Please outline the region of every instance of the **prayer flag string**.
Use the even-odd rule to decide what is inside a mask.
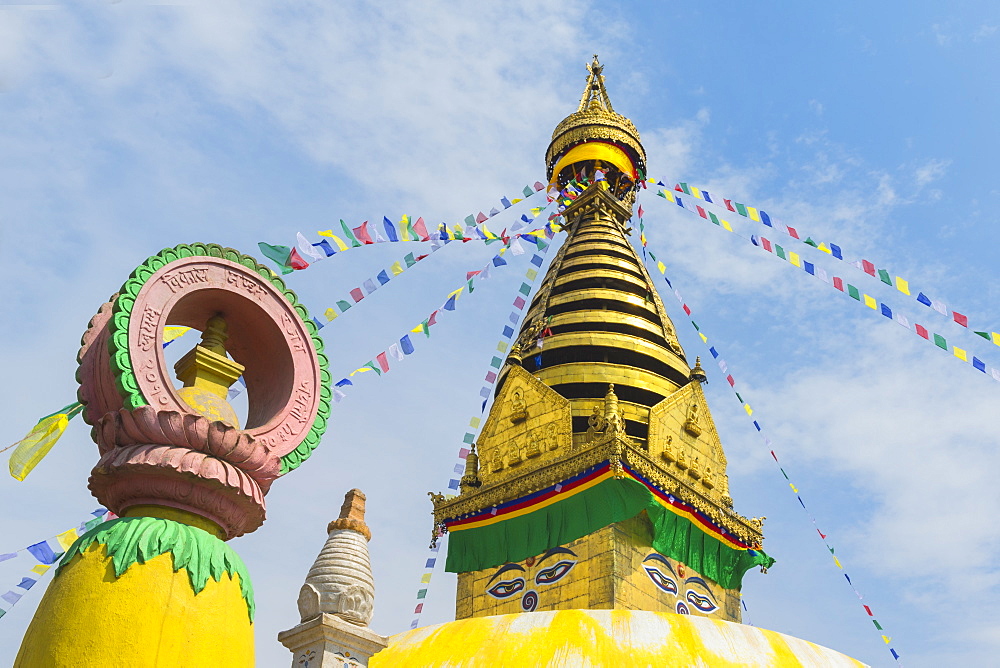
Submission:
[[[967,350],[951,343],[942,335],[932,331],[923,325],[913,322],[904,314],[862,291],[839,276],[829,276],[826,270],[802,258],[797,253],[788,250],[766,238],[755,235],[745,236],[734,230],[728,221],[708,212],[702,206],[691,204],[689,200],[673,194],[670,190],[660,190],[657,194],[681,208],[725,229],[751,244],[797,267],[807,274],[823,282],[871,309],[946,352],[950,352],[953,357],[972,366],[976,370],[1000,382],[1000,369],[988,365],[981,359]],[[989,338],[982,332],[974,332],[984,338]]]
[[[0,599],[7,603],[6,607],[0,605],[0,618],[7,614],[10,610],[41,578],[63,555],[82,534],[108,519],[115,518],[114,514],[102,507],[91,512],[92,518],[57,535],[24,548],[15,552],[0,554],[0,562],[17,558],[22,552],[28,552],[37,563],[30,568],[30,574],[23,576],[18,584],[0,595]]]
[[[493,355],[484,378],[484,383],[479,392],[479,396],[483,399],[479,413],[471,417],[457,453],[457,460],[452,470],[453,474],[448,484],[449,493],[459,493],[462,477],[465,471],[465,464],[469,454],[475,450],[475,436],[482,422],[482,417],[503,363],[503,356],[507,350],[522,316],[545,256],[551,244],[540,244],[537,252],[532,255],[530,262],[531,266],[525,273],[525,279],[519,287],[512,303],[512,309],[504,325],[496,347],[497,354]],[[414,629],[418,627],[440,548],[439,538],[444,535],[440,528],[436,527],[425,564],[425,571],[420,578],[416,596],[416,602],[410,627]]]
[[[366,221],[354,229],[340,219],[341,236],[336,235],[332,229],[316,233],[325,238],[315,244],[298,232],[296,246],[273,245],[260,241],[258,245],[263,254],[277,264],[283,274],[308,268],[311,263],[305,258],[310,258],[313,263],[349,249],[371,244],[403,241],[432,242],[459,240],[465,242],[476,240],[484,241],[488,244],[506,238],[506,230],[499,235],[490,231],[484,224],[491,218],[502,212],[494,206],[488,215],[481,211],[477,214],[471,214],[464,219],[465,227],[456,223],[450,231],[446,223],[441,223],[437,230],[429,231],[423,218],[419,216],[415,221],[410,215],[404,215],[398,224],[383,215],[381,226]],[[504,210],[547,188],[537,180],[533,186],[524,186],[522,198],[509,199],[503,196],[500,202]],[[537,217],[544,207],[531,208],[532,218]],[[521,223],[532,222],[526,213],[520,218]]]
[[[871,261],[865,259],[849,260],[845,257],[842,247],[834,243],[817,242],[810,236],[793,227],[788,226],[776,218],[772,219],[768,213],[760,209],[722,198],[712,198],[708,191],[683,183],[678,183],[672,190],[690,195],[722,209],[721,201],[727,210],[781,232],[801,243],[809,246],[856,268],[872,278],[897,289],[900,293],[914,298],[918,303],[939,313],[958,325],[995,344],[1000,346],[1000,333],[991,330],[979,331],[969,325],[968,316],[952,309],[940,300],[931,299],[924,292],[910,288],[909,281],[899,276],[893,276],[888,270],[876,267]],[[662,181],[655,181],[656,184],[665,187]]]
[[[710,341],[702,327],[695,322],[692,310],[666,274],[666,268],[663,262],[657,259],[653,252],[649,251],[648,255],[672,292],[701,340],[717,363],[720,370],[756,431],[763,439],[765,446],[801,507],[808,517],[834,562],[861,603],[862,607],[871,620],[895,660],[901,665],[900,656],[890,644],[891,638],[883,634],[884,628],[875,617],[870,605],[863,603],[864,598],[850,577],[832,545],[828,534],[821,531],[814,516],[805,503],[799,486],[795,484],[779,460],[773,443],[765,433],[758,418],[754,418],[754,410],[737,389],[735,378],[728,364],[719,351],[717,345]]]

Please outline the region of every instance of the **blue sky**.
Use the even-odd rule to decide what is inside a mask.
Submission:
[[[612,102],[640,128],[653,177],[690,182],[763,209],[814,237],[835,241],[997,331],[997,152],[999,12],[992,3],[837,3],[601,4],[537,2],[489,6],[440,2],[144,5],[128,2],[0,7],[0,254],[7,273],[0,327],[4,445],[19,439],[35,419],[73,400],[76,349],[88,320],[142,259],[168,245],[209,240],[253,253],[258,241],[285,243],[333,224],[416,214],[433,221],[456,221],[541,178],[550,129],[577,106],[591,53],[600,53]],[[650,242],[733,373],[811,509],[908,666],[987,665],[1000,649],[996,516],[1000,509],[996,382],[794,268],[657,199],[643,199]],[[417,352],[381,379],[364,378],[337,410],[315,457],[269,493],[267,524],[233,543],[254,577],[258,603],[257,642],[260,665],[283,665],[290,657],[273,636],[298,622],[294,599],[346,490],[356,486],[367,492],[377,593],[374,629],[388,635],[408,627],[430,530],[428,492],[445,488],[466,423],[478,408],[478,391],[526,262],[465,297]],[[893,660],[714,367],[709,366],[708,397],[726,447],[735,506],[746,515],[767,515],[765,548],[779,561],[767,576],[748,574],[744,591],[751,622],[841,650],[876,666]],[[401,276],[323,331],[337,378],[367,361],[435,309],[490,254],[468,244],[450,247]],[[24,482],[1,481],[3,553],[76,525],[95,505],[85,484],[98,452],[78,420],[46,461]],[[288,278],[290,286],[318,313],[409,250],[388,245],[346,253]],[[1000,351],[901,295],[820,254],[815,260],[999,367]],[[10,662],[41,592],[37,586],[0,623],[0,662]],[[452,619],[454,579],[436,573],[422,624]],[[668,292],[663,296],[689,357],[705,353]],[[0,565],[9,588],[31,565],[19,559]]]

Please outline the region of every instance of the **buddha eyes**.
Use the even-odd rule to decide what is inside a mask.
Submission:
[[[675,581],[663,573],[658,569],[652,566],[644,566],[645,571],[657,587],[668,593],[675,594],[679,591]]]
[[[572,569],[576,562],[568,561],[560,561],[551,567],[540,571],[536,574],[535,581],[537,585],[549,585],[561,579]]]
[[[700,612],[707,614],[715,611],[718,607],[712,599],[698,594],[692,590],[688,589],[686,593],[686,600]]]
[[[511,580],[498,582],[498,583],[487,589],[487,593],[496,598],[501,599],[507,598],[523,590],[525,586],[525,582],[523,578],[518,578]]]

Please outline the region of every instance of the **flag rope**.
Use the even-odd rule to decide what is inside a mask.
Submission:
[[[507,341],[511,340],[523,314],[530,294],[551,244],[540,245],[537,252],[533,254],[530,260],[532,267],[528,269],[512,303],[512,309],[503,328],[495,350],[501,355],[507,352],[509,345]],[[493,355],[484,378],[484,384],[480,391],[480,395],[483,399],[479,413],[471,417],[457,454],[457,461],[453,468],[453,473],[460,476],[464,473],[466,460],[475,442],[475,435],[481,424],[489,397],[503,363],[503,357]],[[439,528],[435,527],[435,533],[429,549],[430,554],[425,561],[425,572],[421,575],[420,584],[429,586],[418,586],[414,616],[410,624],[411,629],[417,629],[435,568],[440,547],[439,539],[443,536]],[[460,488],[460,478],[449,479],[448,489],[458,492]]]
[[[114,514],[102,507],[92,512],[93,519],[88,520],[61,533],[12,553],[0,554],[0,562],[16,558],[21,553],[27,551],[38,563],[29,570],[36,577],[28,576],[23,576],[20,582],[6,592],[0,595],[0,599],[9,604],[7,608],[0,607],[0,618],[7,614],[14,605],[25,595],[16,589],[27,593],[40,579],[63,555],[82,534],[108,519],[114,518]],[[59,550],[53,549],[52,540]]]
[[[988,365],[976,355],[971,355],[968,350],[949,343],[945,337],[916,322],[911,323],[909,318],[898,310],[892,308],[837,276],[828,276],[825,270],[803,259],[796,253],[789,251],[765,238],[754,235],[747,237],[734,230],[729,222],[719,218],[713,213],[707,213],[703,207],[695,205],[694,209],[680,197],[667,190],[661,190],[656,194],[704,220],[722,227],[747,242],[789,263],[815,278],[873,310],[942,350],[951,353],[953,357],[972,366],[976,370],[1000,382],[1000,369]],[[982,332],[974,332],[982,336]]]
[[[788,474],[776,455],[773,442],[765,433],[758,419],[753,418],[754,411],[749,404],[737,390],[734,376],[715,345],[710,344],[709,339],[693,318],[692,310],[667,275],[665,264],[657,259],[651,249],[648,254],[681,307],[698,336],[716,361],[719,368],[754,428],[763,439],[765,446],[797,500],[816,530],[822,542],[831,555],[836,566],[842,571],[847,582],[861,603],[862,608],[871,619],[877,631],[883,632],[884,628],[874,615],[870,606],[864,603],[864,597],[854,584],[828,539],[829,534],[822,533],[812,512],[805,503],[799,488]],[[895,660],[902,666],[898,652],[890,644],[892,639],[883,633],[881,637]]]
[[[786,225],[777,218],[772,219],[764,210],[739,203],[729,199],[723,199],[725,209],[766,226],[780,231],[792,238],[858,269],[870,277],[898,290],[902,294],[913,297],[908,281],[899,276],[892,276],[888,270],[879,268],[867,259],[853,260],[846,259],[840,246],[831,242],[826,243],[814,241],[808,234],[804,240],[797,229]],[[918,291],[914,298],[918,303],[939,313],[958,325],[995,344],[1000,346],[1000,333],[993,331],[977,331],[968,324],[968,316],[952,309],[941,301],[931,299],[923,291]],[[706,191],[682,182],[677,184],[672,190],[685,193],[713,205],[720,209],[724,208]],[[666,188],[661,180],[655,183]]]

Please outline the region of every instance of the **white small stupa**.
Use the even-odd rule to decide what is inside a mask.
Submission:
[[[356,488],[346,494],[339,518],[328,525],[328,538],[307,575],[299,594],[298,603],[301,623],[291,629],[278,634],[278,640],[293,653],[293,668],[321,668],[366,667],[370,657],[386,646],[386,639],[368,628],[373,612],[374,588],[368,549],[371,533],[364,521],[365,495]]]

